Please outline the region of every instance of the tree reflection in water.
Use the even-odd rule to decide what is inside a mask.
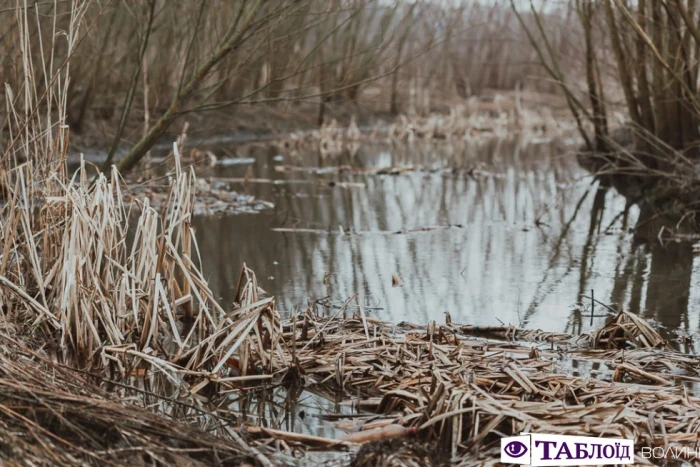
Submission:
[[[326,166],[325,172],[275,170],[274,154],[261,152],[250,169],[254,177],[276,180],[276,184],[251,185],[252,194],[275,203],[275,208],[262,214],[196,218],[194,222],[205,268],[215,292],[229,303],[243,261],[258,272],[261,286],[276,297],[279,310],[288,314],[307,306],[307,300],[330,296],[329,303],[341,303],[356,292],[378,318],[399,322],[443,321],[447,311],[455,322],[485,325],[501,322],[556,331],[583,332],[601,326],[608,316],[598,307],[591,325],[589,293],[593,289],[596,299],[654,319],[665,326],[666,337],[674,338],[676,329],[690,334],[697,330],[700,304],[689,297],[698,295],[692,280],[693,264],[692,246],[675,243],[659,249],[640,245],[629,231],[641,213],[634,206],[622,217],[626,201],[612,190],[599,190],[562,144],[504,139],[492,139],[462,144],[405,148],[382,145],[363,146],[357,154],[322,159],[316,153],[285,155],[282,165],[305,168]],[[394,175],[361,174],[361,170],[412,165],[416,170]],[[216,177],[242,177],[249,167],[217,168]],[[365,188],[344,188],[328,182],[362,182]],[[405,285],[392,288],[392,274],[399,274]],[[451,226],[443,229],[407,232],[432,226]],[[312,229],[316,232],[274,231],[278,229]],[[287,184],[287,180],[302,180],[308,184]],[[337,170],[344,165],[355,169]]]

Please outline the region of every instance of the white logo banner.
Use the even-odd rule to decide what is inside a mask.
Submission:
[[[524,434],[520,436],[508,437],[501,439],[501,463],[537,466],[604,465],[619,465],[630,464],[634,462],[634,444],[632,440],[543,434]]]

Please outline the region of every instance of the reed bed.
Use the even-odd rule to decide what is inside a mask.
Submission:
[[[217,437],[190,424],[179,423],[120,400],[80,373],[49,361],[6,334],[0,336],[0,395],[2,399],[0,420],[0,462],[9,463],[20,461],[25,465],[252,465],[269,459],[258,450],[251,447],[239,436],[226,438]]]
[[[358,299],[358,316],[346,316],[353,299],[327,317],[309,310],[283,321],[272,298],[260,292],[254,273],[244,266],[232,305],[217,303],[202,272],[192,220],[198,188],[193,171],[182,169],[178,145],[173,146],[174,169],[157,211],[148,196],[128,203],[123,181],[116,169],[90,179],[84,166],[70,177],[64,165],[69,144],[69,59],[79,49],[81,27],[93,15],[90,2],[69,2],[64,35],[37,27],[37,36],[49,38],[46,55],[41,41],[34,43],[28,25],[36,20],[27,5],[15,11],[22,53],[16,84],[7,88],[8,144],[0,163],[3,202],[0,219],[0,459],[8,464],[255,465],[290,464],[300,450],[359,451],[354,464],[416,465],[445,462],[469,465],[494,462],[499,436],[528,431],[581,435],[619,436],[634,439],[637,446],[696,446],[700,429],[700,401],[692,387],[700,380],[698,358],[673,352],[651,327],[633,315],[623,313],[601,331],[585,337],[505,328],[487,329],[456,325],[396,326],[368,317]],[[231,395],[277,386],[310,388],[340,397],[357,413],[333,418],[334,425],[348,433],[336,439],[293,433],[263,424],[243,425],[220,409]],[[578,376],[574,363],[602,368],[600,379]],[[428,119],[425,139],[436,139],[437,121]],[[437,446],[445,458],[432,460],[436,451],[425,448],[425,441]],[[59,37],[66,56],[53,56]],[[206,11],[208,24],[218,23],[214,10]],[[255,11],[254,5],[240,2],[240,11]],[[308,3],[288,2],[283,5],[299,9]],[[263,91],[278,79],[265,77]],[[159,121],[172,123],[168,110]],[[183,71],[162,76],[186,76]],[[456,134],[459,125],[446,125]]]
[[[637,316],[622,312],[598,332],[580,336],[516,328],[460,326],[447,319],[445,324],[394,325],[369,317],[361,305],[351,308],[352,298],[330,316],[319,315],[312,307],[284,321],[275,308],[274,298],[263,294],[252,271],[243,267],[233,304],[223,306],[215,301],[198,264],[196,240],[190,225],[196,183],[192,172],[181,170],[176,146],[176,162],[165,206],[158,212],[146,201],[125,206],[118,172],[89,181],[81,170],[72,180],[52,179],[51,194],[34,203],[25,202],[28,165],[18,168],[2,218],[3,254],[0,264],[0,295],[5,332],[0,381],[2,421],[10,439],[19,432],[29,433],[35,441],[16,440],[16,447],[3,451],[9,460],[24,456],[37,462],[91,463],[120,456],[125,463],[137,458],[164,464],[177,462],[278,464],[306,450],[361,450],[356,465],[400,448],[403,464],[427,454],[414,437],[433,443],[445,457],[432,461],[472,465],[495,460],[501,436],[527,431],[577,435],[612,436],[634,439],[637,446],[694,447],[700,431],[700,399],[693,390],[700,379],[699,358],[673,351],[654,329]],[[232,393],[243,393],[277,385],[310,388],[338,396],[357,413],[333,417],[334,426],[349,433],[336,439],[294,433],[259,424],[250,426],[223,415],[220,408]],[[595,366],[596,378],[584,373]]]
[[[575,133],[576,129],[573,119],[556,118],[551,108],[539,106],[532,102],[524,102],[519,92],[509,98],[498,93],[491,102],[484,102],[474,96],[465,103],[452,104],[446,112],[433,112],[426,116],[401,114],[388,124],[381,122],[362,130],[356,125],[354,115],[347,127],[341,125],[334,119],[323,124],[319,130],[290,132],[274,141],[273,145],[281,150],[293,152],[304,149],[316,149],[324,156],[335,156],[343,153],[356,154],[362,142],[385,142],[395,144],[409,144],[441,142],[456,143],[484,140],[484,138],[503,137],[516,133],[532,139],[559,137]]]
[[[152,208],[147,201],[127,209],[122,201],[120,183],[115,173],[109,181],[102,175],[92,184],[82,175],[83,180],[57,181],[65,191],[62,196],[47,197],[41,207],[33,212],[20,202],[21,195],[12,195],[6,207],[3,240],[7,253],[0,267],[0,278],[3,299],[22,322],[31,324],[33,334],[48,342],[55,342],[59,359],[89,368],[112,367],[123,375],[146,361],[170,373],[172,361],[187,361],[183,365],[185,371],[194,371],[214,358],[217,338],[205,341],[206,337],[223,334],[225,312],[213,298],[198,267],[194,264],[193,233],[189,225],[192,213],[194,175],[177,170],[161,214]],[[134,218],[133,238],[129,239],[129,218]],[[18,194],[26,191],[21,185]]]
[[[84,163],[71,177],[66,166],[69,137],[66,85],[70,80],[70,63],[56,64],[53,53],[59,45],[68,47],[69,57],[79,41],[88,2],[71,2],[69,13],[71,28],[49,45],[47,53],[38,58],[31,56],[27,28],[20,27],[18,38],[23,41],[22,88],[6,92],[24,96],[8,109],[8,132],[11,141],[0,160],[0,184],[4,201],[0,214],[0,297],[3,318],[56,362],[93,372],[104,372],[124,378],[134,375],[163,374],[176,391],[194,384],[198,391],[209,384],[205,376],[233,365],[228,360],[235,351],[266,365],[280,349],[274,337],[270,347],[248,347],[248,331],[257,325],[256,332],[274,335],[275,319],[266,306],[249,308],[257,293],[242,289],[238,305],[246,313],[245,317],[222,308],[212,296],[197,260],[197,243],[190,225],[196,202],[194,171],[183,169],[178,145],[173,146],[174,166],[167,191],[157,211],[147,198],[128,204],[123,181],[117,169],[90,179]],[[31,14],[26,7],[15,10],[19,27],[29,23]],[[42,84],[35,76],[38,68],[48,75]],[[230,369],[247,376],[247,367]]]
[[[309,385],[329,385],[348,394],[346,402],[366,416],[353,416],[335,425],[351,432],[367,430],[366,442],[383,435],[376,428],[400,425],[411,430],[394,431],[392,436],[407,437],[420,433],[420,440],[430,439],[437,442],[449,461],[468,466],[497,458],[500,437],[529,431],[560,434],[633,438],[637,447],[695,447],[700,429],[700,398],[693,394],[692,388],[700,379],[697,357],[671,351],[655,331],[636,316],[622,313],[609,325],[597,332],[583,336],[543,333],[537,338],[532,330],[529,335],[538,345],[512,340],[523,333],[513,329],[500,339],[474,337],[476,329],[449,324],[399,327],[361,316],[346,319],[341,316],[322,318],[308,311],[283,325],[283,339],[289,344],[294,364],[289,374]],[[576,365],[594,364],[606,369],[600,379],[574,375]],[[480,329],[477,333],[493,334],[494,329]]]

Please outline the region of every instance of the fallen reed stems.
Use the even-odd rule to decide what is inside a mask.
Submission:
[[[163,465],[235,465],[270,464],[275,453],[268,452],[264,455],[234,432],[227,438],[217,437],[191,424],[177,422],[119,399],[116,394],[107,392],[89,376],[50,361],[3,332],[0,336],[0,410],[2,447],[0,457],[3,462],[20,460],[27,465],[74,465],[78,464],[137,465],[152,463]]]
[[[284,321],[276,310],[274,298],[261,293],[254,273],[244,266],[232,305],[223,306],[215,301],[198,264],[196,238],[190,226],[195,188],[194,174],[181,170],[175,146],[176,163],[166,201],[158,212],[146,201],[125,205],[118,173],[90,184],[82,173],[68,181],[55,177],[51,195],[34,205],[24,197],[27,165],[19,168],[2,218],[3,254],[0,264],[0,295],[5,332],[0,374],[1,420],[9,434],[26,431],[37,441],[6,451],[7,459],[22,455],[48,463],[80,459],[92,464],[115,455],[171,463],[175,457],[225,465],[224,457],[259,464],[279,463],[298,450],[346,450],[387,437],[433,442],[451,463],[484,463],[497,454],[500,436],[527,431],[577,435],[612,436],[634,439],[637,446],[695,446],[700,430],[700,398],[693,391],[700,381],[700,358],[675,352],[652,327],[635,315],[623,312],[597,332],[580,336],[508,327],[478,327],[453,324],[391,325],[350,306],[354,297],[330,316],[320,316],[309,309]],[[332,425],[353,435],[345,439],[305,435],[262,425],[249,426],[220,411],[229,395],[277,385],[310,387],[338,396],[357,413],[350,417],[337,416]],[[580,376],[575,368],[597,366],[596,377]]]
[[[335,425],[351,432],[398,424],[418,430],[421,440],[433,439],[452,461],[466,465],[497,458],[500,436],[528,432],[632,438],[637,446],[695,446],[700,430],[700,397],[691,395],[700,378],[697,368],[700,358],[671,351],[667,343],[646,323],[636,316],[624,313],[598,332],[580,336],[511,329],[479,328],[449,324],[399,328],[370,318],[326,319],[308,311],[283,325],[285,340],[295,342],[296,366],[290,373],[308,385],[332,385],[350,395],[347,400],[365,418],[352,417]],[[572,362],[600,365],[599,378],[577,376]],[[369,338],[364,329],[369,325]]]
[[[613,436],[634,439],[637,446],[695,446],[700,430],[700,400],[692,389],[700,381],[698,357],[673,352],[655,330],[637,316],[623,312],[597,333],[581,336],[511,328],[487,328],[431,323],[426,326],[396,326],[371,318],[360,305],[353,317],[352,297],[330,317],[317,315],[310,309],[283,321],[272,298],[261,293],[254,272],[243,266],[233,305],[217,303],[202,272],[192,220],[197,188],[193,170],[183,170],[177,144],[173,146],[174,169],[157,211],[147,197],[127,203],[124,184],[117,171],[89,180],[84,166],[69,178],[63,165],[42,163],[39,157],[25,157],[26,163],[7,167],[1,175],[6,199],[0,217],[0,315],[6,331],[0,369],[0,430],[11,445],[0,452],[7,460],[24,458],[45,464],[86,462],[95,464],[119,455],[124,463],[168,463],[198,461],[209,464],[253,463],[266,465],[283,462],[298,450],[317,449],[338,450],[395,437],[410,443],[415,434],[439,448],[449,462],[470,465],[494,459],[501,436],[526,431],[579,435]],[[333,423],[350,434],[345,439],[303,435],[258,423],[251,427],[222,413],[227,396],[276,385],[309,387],[339,396],[358,413]],[[42,133],[45,148],[65,148],[67,132]],[[597,379],[577,375],[574,363],[599,368]]]

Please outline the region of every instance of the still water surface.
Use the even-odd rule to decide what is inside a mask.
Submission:
[[[328,313],[356,293],[372,316],[394,322],[443,322],[448,312],[454,322],[479,325],[509,324],[546,330],[579,333],[600,327],[609,315],[601,304],[591,312],[591,292],[598,301],[639,314],[658,323],[668,339],[697,333],[700,322],[700,264],[690,244],[674,244],[652,250],[636,243],[630,230],[639,214],[635,206],[624,216],[625,199],[613,191],[598,191],[590,176],[578,167],[569,147],[549,142],[490,139],[458,146],[436,145],[401,148],[387,144],[365,145],[354,155],[321,157],[318,153],[280,154],[270,151],[255,151],[248,164],[234,164],[203,172],[203,177],[274,203],[275,208],[256,214],[196,217],[195,225],[205,272],[216,295],[230,304],[243,262],[256,271],[261,287],[276,297],[277,308],[285,315],[304,309],[311,301],[327,297]],[[413,167],[393,175],[379,169]],[[246,175],[256,181],[245,185],[236,179]],[[392,275],[400,277],[404,284],[393,287]]]

